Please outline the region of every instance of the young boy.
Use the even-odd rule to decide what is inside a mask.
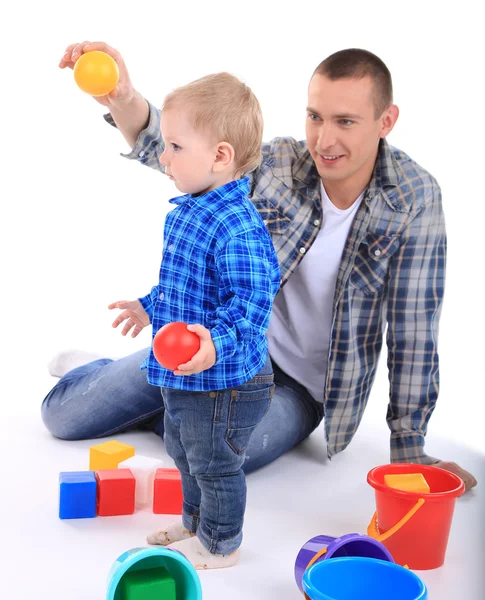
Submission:
[[[188,329],[200,336],[200,350],[191,360],[172,372],[162,367],[155,359],[152,351],[141,367],[147,368],[148,383],[160,386],[165,407],[165,439],[167,450],[181,473],[184,498],[182,520],[148,537],[148,543],[166,545],[182,551],[196,568],[216,568],[233,566],[238,560],[246,498],[246,483],[242,468],[246,448],[253,430],[269,408],[273,392],[273,374],[265,337],[274,298],[279,288],[280,272],[271,239],[260,216],[248,198],[249,184],[245,174],[257,167],[260,161],[263,123],[259,103],[248,87],[226,72],[202,78],[169,94],[162,108],[161,127],[164,149],[159,161],[183,195],[170,201],[177,206],[167,215],[164,231],[164,248],[158,283],[147,296],[131,302],[115,302],[108,307],[123,310],[113,323],[114,328],[126,320],[122,333],[136,335],[151,322],[153,337],[164,324],[176,321],[189,323]]]

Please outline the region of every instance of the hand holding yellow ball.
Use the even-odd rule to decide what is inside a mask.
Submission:
[[[93,96],[103,96],[108,94],[116,88],[119,78],[119,71],[118,66],[115,60],[105,52],[94,50],[81,55],[74,65],[74,80],[81,90]]]

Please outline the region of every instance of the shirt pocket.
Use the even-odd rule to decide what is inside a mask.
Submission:
[[[271,235],[280,235],[285,233],[292,222],[293,218],[289,213],[288,209],[292,204],[292,195],[294,191],[288,188],[275,177],[269,165],[263,163],[258,172],[257,179],[253,181],[250,196],[251,201],[258,211],[266,226]]]
[[[270,235],[280,235],[285,233],[292,222],[291,218],[283,214],[279,207],[274,204],[271,200],[253,195],[251,199],[252,202],[258,211]]]
[[[399,236],[380,236],[373,234],[368,234],[362,241],[359,247],[350,276],[350,285],[359,290],[365,295],[370,296],[380,294],[386,285],[388,269],[390,260],[399,248]]]

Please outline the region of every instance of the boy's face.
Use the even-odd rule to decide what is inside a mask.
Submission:
[[[346,184],[354,181],[366,186],[373,171],[380,139],[386,136],[391,130],[397,118],[397,107],[391,106],[376,119],[373,92],[373,83],[369,76],[360,79],[348,78],[333,81],[322,75],[313,75],[309,85],[306,130],[308,147],[322,181]]]
[[[174,182],[178,190],[185,194],[198,194],[205,193],[217,187],[215,174],[213,168],[217,153],[217,145],[211,144],[208,138],[195,130],[191,124],[185,112],[180,109],[171,108],[161,112],[161,132],[165,145],[165,149],[159,159],[161,164],[165,166],[165,172]]]

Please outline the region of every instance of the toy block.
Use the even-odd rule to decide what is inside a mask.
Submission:
[[[153,512],[156,514],[182,514],[183,495],[182,490],[181,476],[178,469],[174,469],[158,468],[155,474],[154,485],[154,491]]]
[[[102,516],[129,515],[134,513],[135,505],[135,488],[136,484],[134,476],[129,469],[116,469],[112,470],[100,470],[95,472],[98,487],[97,492],[97,515]]]
[[[120,600],[162,600],[177,600],[175,581],[166,569],[162,567],[139,570],[135,571],[131,570],[126,573],[121,580],[119,586],[119,592],[117,596]]]
[[[59,476],[60,491],[59,500],[59,519],[92,518],[96,516],[96,502],[97,484],[95,474],[91,471],[85,471],[83,472],[61,472]]]
[[[426,494],[430,494],[430,488],[424,476],[420,473],[413,473],[411,474],[388,474],[384,475],[384,483],[392,488],[404,491]]]
[[[90,447],[90,458],[89,469],[93,471],[114,469],[118,468],[118,464],[126,459],[135,455],[135,447],[113,440]]]
[[[153,492],[155,473],[157,469],[163,466],[162,460],[140,455],[136,455],[119,463],[118,468],[129,468],[136,480],[135,505],[138,509],[151,508],[153,504]]]

